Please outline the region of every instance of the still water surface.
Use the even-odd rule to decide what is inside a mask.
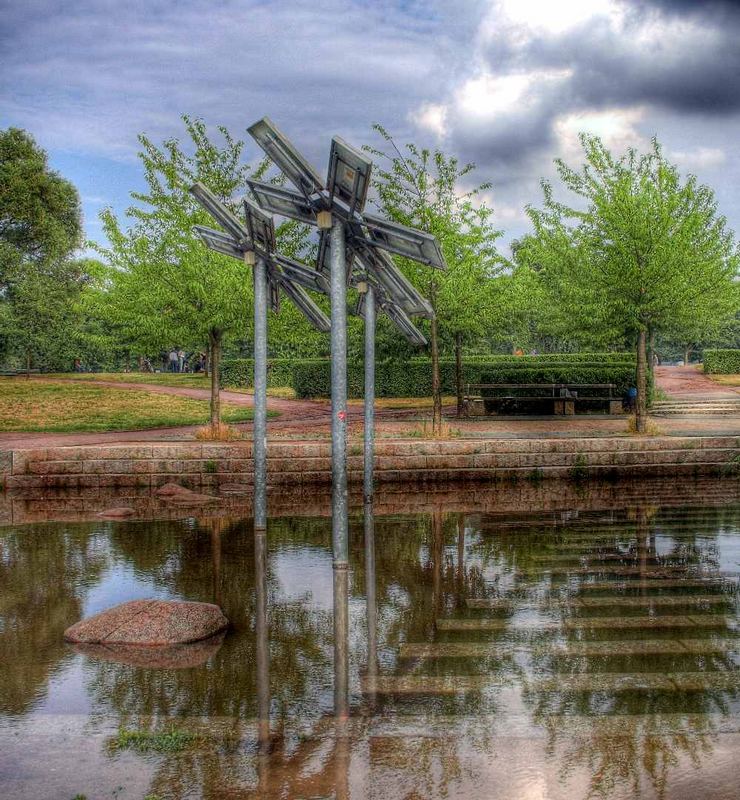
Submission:
[[[365,547],[362,513],[351,517],[349,652],[350,719],[334,716],[331,532],[328,518],[291,517],[271,520],[267,540],[266,597],[260,597],[252,522],[240,518],[144,522],[53,523],[0,529],[0,796],[4,798],[179,798],[508,798],[525,800],[565,798],[735,798],[740,796],[740,644],[737,589],[740,572],[740,503],[704,506],[637,505],[609,511],[503,514],[437,513],[375,517],[373,547]],[[218,602],[233,624],[228,634],[173,662],[145,663],[135,654],[79,653],[62,642],[67,625],[119,602],[152,596]],[[196,736],[181,752],[141,754],[113,746],[119,729],[159,731],[175,728]],[[257,610],[265,600],[267,629],[258,624]],[[257,659],[261,644],[270,659]]]

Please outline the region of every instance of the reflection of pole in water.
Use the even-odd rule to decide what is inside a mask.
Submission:
[[[636,529],[639,559],[640,559],[640,568],[641,588],[643,595],[646,590],[644,582],[647,576],[648,563],[647,565],[649,542],[649,530],[647,510],[643,507],[637,508],[637,515],[636,519],[637,523]]]
[[[261,790],[266,788],[268,777],[268,765],[271,744],[270,737],[270,707],[269,662],[268,606],[267,589],[267,546],[265,530],[256,529],[254,537],[255,545],[255,621],[256,645],[257,693],[258,739],[259,760],[258,765],[259,779]]]
[[[221,536],[223,524],[223,520],[219,519],[212,519],[210,522],[212,561],[213,589],[213,601],[215,605],[222,607],[221,585]]]
[[[336,717],[340,720],[348,718],[349,710],[349,699],[348,695],[349,673],[348,657],[349,643],[348,626],[349,622],[348,605],[348,579],[349,575],[347,563],[334,563],[333,568],[334,631],[334,708]]]
[[[368,687],[370,691],[370,701],[374,699],[375,680],[378,672],[377,653],[377,616],[375,560],[374,525],[373,506],[372,502],[366,502],[364,508],[365,563],[367,635],[367,673]]]
[[[442,563],[443,555],[443,525],[442,512],[435,510],[432,514],[432,551],[433,573],[433,604],[435,616],[439,613],[441,606]]]

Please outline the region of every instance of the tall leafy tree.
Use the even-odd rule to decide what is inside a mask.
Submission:
[[[82,222],[78,192],[70,182],[49,168],[47,155],[27,132],[16,128],[0,131],[0,334],[6,355],[21,356],[29,370],[33,360],[54,361],[64,340],[62,332],[68,326],[71,309],[82,279],[79,264],[70,257],[81,242]]]
[[[739,255],[737,245],[718,209],[712,189],[698,183],[693,175],[683,180],[675,167],[667,161],[656,139],[644,155],[631,148],[621,157],[613,156],[597,136],[580,135],[586,162],[577,170],[559,160],[555,162],[562,185],[578,199],[573,206],[555,200],[552,184],[543,180],[544,203],[542,209],[527,209],[535,231],[528,243],[529,257],[555,303],[567,311],[574,328],[633,339],[637,353],[637,430],[644,433],[647,420],[647,352],[652,333],[689,326],[697,312],[708,319],[727,313],[727,299],[738,273]]]
[[[433,416],[433,433],[441,430],[441,387],[439,369],[440,342],[446,339],[453,343],[458,367],[457,376],[458,409],[462,402],[462,381],[461,360],[463,344],[470,338],[481,335],[493,321],[498,299],[494,279],[504,265],[495,244],[501,233],[492,226],[492,209],[480,201],[480,195],[491,186],[484,183],[470,189],[464,188],[475,168],[473,163],[461,165],[458,159],[439,150],[420,148],[411,143],[399,147],[389,132],[379,124],[373,127],[382,138],[386,149],[365,147],[377,160],[374,182],[380,209],[391,219],[433,234],[440,244],[448,266],[446,272],[438,271],[404,259],[399,260],[405,273],[429,300],[435,312],[430,328],[430,344],[432,364]]]
[[[97,248],[110,264],[109,311],[124,338],[137,342],[144,351],[158,351],[166,347],[209,348],[211,377],[211,424],[216,427],[220,420],[219,364],[225,336],[248,336],[251,329],[252,269],[236,259],[210,252],[192,232],[193,224],[215,225],[187,191],[196,180],[205,183],[223,202],[247,191],[246,179],[262,176],[268,165],[264,160],[255,167],[243,162],[244,143],[232,137],[225,127],[218,128],[222,141],[217,143],[210,136],[203,121],[185,116],[183,120],[189,140],[185,147],[175,138],[167,140],[159,147],[143,134],[139,138],[142,148],[140,155],[148,190],[143,193],[131,193],[136,204],[126,211],[130,226],[125,230],[109,208],[100,215],[110,246]],[[281,249],[289,255],[297,255],[305,245],[307,233],[301,225],[286,223],[277,231]]]

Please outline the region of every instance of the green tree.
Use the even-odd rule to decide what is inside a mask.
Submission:
[[[211,425],[218,426],[220,419],[219,365],[225,336],[246,335],[251,331],[252,269],[238,260],[209,251],[191,231],[194,224],[215,225],[187,191],[198,180],[202,181],[224,202],[247,191],[246,179],[263,175],[268,163],[263,160],[255,168],[242,162],[244,142],[234,139],[225,127],[217,128],[224,142],[218,144],[209,135],[203,121],[184,116],[184,122],[190,142],[186,151],[177,139],[167,139],[160,148],[144,135],[138,137],[142,146],[140,156],[148,189],[146,193],[131,193],[137,204],[126,211],[131,226],[124,231],[110,208],[100,214],[110,246],[97,248],[111,266],[107,296],[109,313],[122,338],[137,343],[142,350],[157,352],[166,347],[209,348],[211,379]],[[281,251],[296,256],[306,244],[306,228],[295,223],[286,223],[277,230]]]
[[[68,332],[74,300],[79,291],[81,276],[78,263],[69,257],[81,243],[82,222],[78,193],[71,183],[49,168],[47,156],[28,133],[15,127],[0,132],[0,334],[6,355],[22,356],[29,371],[33,360],[55,361],[59,356],[64,334]]]
[[[488,183],[466,190],[460,185],[468,180],[476,165],[471,163],[461,166],[457,159],[438,150],[432,151],[409,143],[400,148],[385,128],[377,124],[373,126],[390,150],[365,147],[381,163],[376,166],[374,182],[378,195],[378,206],[391,219],[433,234],[439,242],[448,266],[447,271],[438,271],[405,259],[399,260],[404,272],[428,299],[435,313],[430,326],[430,339],[434,409],[433,414],[433,433],[441,431],[441,386],[439,374],[440,339],[453,343],[458,364],[457,377],[458,411],[462,403],[462,349],[465,342],[484,333],[492,324],[499,299],[494,278],[504,266],[495,244],[501,233],[491,225],[492,209],[480,202],[480,195],[490,187]]]
[[[528,260],[538,265],[539,274],[552,298],[568,315],[574,328],[601,336],[632,338],[637,350],[637,431],[645,432],[647,419],[647,344],[657,332],[690,324],[697,311],[708,320],[727,313],[728,294],[738,273],[739,254],[732,233],[727,230],[724,218],[717,213],[717,204],[711,189],[698,183],[694,175],[682,180],[676,168],[666,160],[656,139],[649,152],[640,155],[633,147],[616,159],[597,137],[581,134],[586,164],[575,170],[558,159],[555,166],[563,185],[579,199],[572,207],[554,199],[552,184],[543,180],[544,204],[542,209],[527,209],[535,232],[528,244]]]

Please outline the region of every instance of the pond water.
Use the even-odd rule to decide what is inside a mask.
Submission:
[[[63,800],[109,798],[465,798],[735,798],[739,795],[737,758],[740,736],[738,589],[740,570],[740,502],[698,498],[687,504],[625,501],[623,507],[492,513],[456,511],[375,515],[367,542],[362,510],[352,514],[348,628],[349,718],[334,714],[334,633],[330,519],[301,516],[274,518],[269,525],[263,577],[250,520],[238,517],[165,521],[44,523],[0,528],[0,797]],[[202,600],[220,604],[233,625],[228,634],[173,662],[148,662],[131,653],[80,653],[61,641],[69,624],[121,601],[151,597]],[[166,753],[120,746],[120,731],[183,733],[183,741]]]

